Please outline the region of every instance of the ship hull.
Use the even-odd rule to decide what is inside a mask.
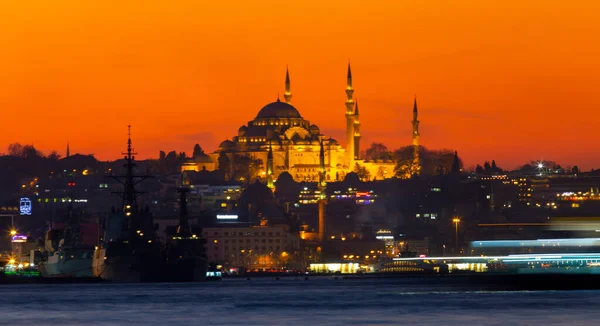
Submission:
[[[39,264],[39,269],[41,276],[46,278],[55,277],[65,277],[88,278],[95,276],[92,269],[92,259],[90,258],[88,259],[75,259],[62,262],[44,262]]]
[[[68,248],[57,251],[49,255],[46,261],[41,262],[39,265],[39,270],[42,277],[47,278],[89,278],[93,277],[92,262],[93,248],[76,247],[74,248]]]
[[[165,266],[165,281],[170,282],[200,282],[205,281],[209,265],[207,259],[200,257],[175,261],[177,262],[167,263]]]
[[[159,255],[127,254],[107,254],[106,249],[97,249],[94,255],[93,264],[93,270],[94,276],[98,277],[105,281],[121,283],[161,282],[161,268],[162,262]]]

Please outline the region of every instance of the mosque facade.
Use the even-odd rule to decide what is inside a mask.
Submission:
[[[264,106],[258,113],[255,118],[239,128],[237,135],[220,143],[216,151],[186,163],[182,167],[182,171],[218,170],[219,155],[227,155],[232,165],[237,155],[247,155],[253,158],[262,160],[264,180],[271,179],[275,182],[279,174],[289,172],[295,181],[319,182],[322,171],[319,163],[324,160],[325,169],[324,178],[326,182],[343,180],[346,174],[355,171],[357,166],[369,171],[369,180],[390,178],[394,176],[395,161],[365,161],[360,155],[360,125],[358,105],[354,100],[354,90],[352,86],[352,72],[348,64],[345,108],[346,130],[345,149],[337,140],[322,134],[318,126],[305,119],[291,103],[292,96],[289,72],[286,70],[284,101],[279,99]]]

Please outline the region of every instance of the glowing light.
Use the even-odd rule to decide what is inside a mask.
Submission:
[[[458,218],[454,218],[453,217],[452,222],[457,223],[461,222],[460,221],[460,219]]]
[[[20,199],[20,211],[19,209],[20,215],[32,215],[32,204],[30,199],[25,197],[24,197]]]
[[[222,220],[234,220],[238,219],[238,215],[217,215],[217,219]]]
[[[15,236],[17,233],[17,231],[15,230],[11,230],[10,233],[11,236]]]
[[[11,241],[14,243],[22,243],[27,242],[28,237],[24,235],[13,235]],[[13,232],[17,232],[13,230],[12,232],[11,230],[11,236]]]

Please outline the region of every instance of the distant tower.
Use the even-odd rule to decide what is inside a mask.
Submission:
[[[319,232],[318,234],[320,243],[323,243],[325,239],[326,225],[325,216],[326,192],[326,179],[325,158],[325,154],[323,144],[323,140],[320,141],[319,164],[319,183],[318,187],[319,191],[318,212],[318,225]]]
[[[360,137],[361,139],[360,130],[359,112],[358,105],[358,99],[356,102],[354,114],[354,153],[355,159],[360,159]]]
[[[420,134],[418,129],[420,121],[418,119],[418,110],[417,106],[416,95],[414,100],[413,115],[412,125],[413,129],[412,135],[413,155],[413,160],[412,165],[411,174],[420,174],[421,165],[419,155],[419,142]]]
[[[350,161],[351,166],[356,156],[354,141],[355,137],[354,136],[355,116],[353,96],[354,91],[352,85],[352,75],[351,70],[350,63],[348,63],[347,78],[347,86],[345,91],[347,96],[346,105],[346,136],[347,140],[346,145],[346,149],[348,157]]]
[[[69,142],[67,142],[66,155],[67,158],[70,157],[70,147]]]
[[[268,188],[273,189],[275,188],[273,180],[273,154],[272,149],[271,142],[269,142],[269,149],[267,159],[267,184]]]
[[[460,173],[460,161],[458,157],[457,151],[455,151],[452,164],[451,173],[455,175],[461,174]]]
[[[289,72],[288,68],[286,66],[286,74],[285,87],[285,91],[284,96],[285,102],[289,104],[291,101],[292,96],[291,89],[290,81]]]

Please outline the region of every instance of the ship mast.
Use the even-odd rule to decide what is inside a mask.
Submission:
[[[63,241],[62,248],[73,247],[78,246],[78,237],[76,233],[79,231],[78,226],[73,216],[73,189],[76,184],[74,181],[69,181],[67,184],[70,190],[68,209],[68,213],[64,228],[63,237]]]
[[[123,231],[126,233],[138,231],[142,229],[147,221],[144,220],[145,214],[141,214],[141,210],[137,204],[137,196],[144,193],[135,190],[135,186],[141,182],[152,177],[148,175],[137,175],[133,172],[136,166],[135,161],[135,156],[137,153],[132,149],[131,130],[131,125],[128,125],[128,131],[127,152],[123,152],[125,163],[123,166],[127,174],[123,175],[110,176],[125,187],[123,192],[115,192],[122,195],[122,206],[121,208],[125,215],[125,220],[123,224]]]

